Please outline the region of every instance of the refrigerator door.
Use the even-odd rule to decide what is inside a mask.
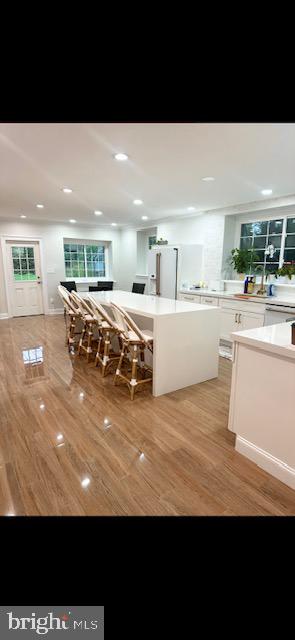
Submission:
[[[157,252],[161,256],[158,259],[158,264],[159,266],[157,276],[157,295],[167,298],[176,299],[177,295],[177,273],[178,251],[175,247],[165,247],[164,249],[160,248]]]

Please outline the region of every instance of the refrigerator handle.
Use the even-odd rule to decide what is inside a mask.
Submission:
[[[176,253],[176,261],[175,278],[175,300],[177,300],[178,284],[178,261],[179,255],[178,248],[174,248],[174,250]]]
[[[160,296],[160,263],[161,253],[157,253],[156,256],[156,295]]]

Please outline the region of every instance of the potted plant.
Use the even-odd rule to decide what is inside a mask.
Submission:
[[[252,248],[251,250],[245,249],[240,249],[236,248],[232,249],[230,257],[230,263],[238,274],[241,280],[245,279],[245,274],[252,275],[251,270],[252,272],[252,266],[253,262],[258,261],[259,258]]]
[[[289,279],[291,281],[293,276],[295,276],[295,263],[291,262],[285,262],[281,268],[277,269],[278,270],[274,274],[276,278],[280,277],[284,277]]]

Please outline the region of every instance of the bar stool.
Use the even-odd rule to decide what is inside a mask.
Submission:
[[[71,295],[67,289],[62,285],[58,285],[58,292],[62,300],[64,307],[64,315],[66,330],[66,345],[68,345],[69,349],[74,348],[75,340],[74,336],[81,333],[81,331],[75,331],[79,322],[81,319],[81,314],[79,309],[72,299],[71,300]],[[67,317],[70,322],[68,327]]]
[[[104,377],[112,363],[120,359],[120,353],[111,350],[112,339],[117,336],[121,348],[120,331],[113,319],[109,315],[102,305],[95,300],[94,297],[88,294],[87,298],[91,306],[92,312],[99,325],[99,331],[100,333],[97,350],[95,361],[95,366],[101,365],[102,371],[102,376]]]
[[[152,369],[145,362],[145,352],[146,348],[153,354],[153,335],[151,331],[147,330],[141,330],[134,321],[124,309],[111,301],[111,305],[115,318],[116,322],[121,332],[122,344],[122,348],[120,358],[116,372],[114,381],[116,385],[121,377],[128,385],[130,392],[131,400],[133,400],[136,387],[145,383],[152,381],[152,376],[146,378],[145,376],[147,371],[151,373]],[[123,374],[121,370],[123,361],[128,353],[131,357],[131,376],[130,378]],[[140,370],[141,379],[138,379],[138,373]]]
[[[78,293],[72,291],[70,295],[74,300],[79,308],[83,322],[83,327],[77,351],[78,355],[81,355],[81,351],[86,353],[87,362],[89,362],[90,355],[92,352],[92,340],[99,340],[99,332],[98,321],[94,316],[91,308],[87,301],[81,297]],[[94,338],[95,328],[98,328],[98,334],[96,338]]]

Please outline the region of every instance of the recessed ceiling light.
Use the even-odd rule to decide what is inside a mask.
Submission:
[[[111,223],[111,226],[117,226],[117,223],[113,223],[115,222]]]
[[[143,203],[144,202],[140,199],[135,199],[134,201],[133,199],[133,204],[136,205],[142,205]]]
[[[210,176],[205,176],[207,177],[203,177],[202,180],[207,182],[214,181],[215,179],[214,177]]]
[[[144,215],[143,217],[142,215],[142,220],[148,220],[148,216]]]
[[[119,161],[126,161],[128,159],[128,155],[124,153],[118,153],[114,155],[114,158]]]
[[[72,193],[72,189],[65,187],[61,189],[63,190],[62,191],[65,193]]]
[[[20,215],[20,218],[24,218],[22,219],[26,218],[26,215]]]
[[[76,223],[76,220],[74,219],[69,219],[69,222],[72,223]]]
[[[99,216],[103,214],[103,212],[98,210],[95,210],[94,213],[94,215]]]
[[[191,211],[196,211],[196,208],[194,206],[190,206],[186,208],[188,209],[186,210]]]
[[[44,208],[44,205],[42,204],[37,204],[36,207],[42,209],[40,208]]]
[[[261,194],[264,195],[271,195],[272,193],[272,189],[263,189],[262,191],[261,189]]]
[[[87,478],[84,478],[81,482],[82,487],[86,488],[90,483],[90,479],[86,477]]]

